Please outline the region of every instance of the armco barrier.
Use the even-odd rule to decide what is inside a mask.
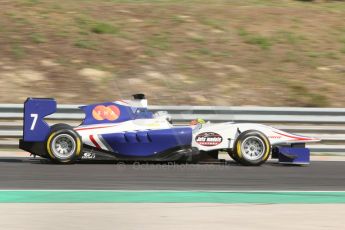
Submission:
[[[237,122],[252,122],[265,123],[277,128],[287,131],[303,135],[308,135],[322,139],[322,142],[308,145],[314,153],[330,153],[345,154],[345,109],[339,108],[308,108],[286,107],[233,107],[211,106],[149,106],[149,109],[154,112],[159,111],[166,111],[170,113],[174,122],[178,124],[186,124],[191,120],[197,118],[202,118],[209,121],[214,122],[232,121]],[[17,148],[18,144],[18,140],[22,134],[22,128],[23,106],[19,104],[0,104],[0,148],[4,149],[11,148]],[[49,123],[66,122],[75,125],[79,124],[85,115],[78,109],[79,105],[58,105],[58,112],[46,118]]]

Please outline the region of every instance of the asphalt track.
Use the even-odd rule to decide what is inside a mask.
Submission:
[[[146,164],[82,163],[71,165],[56,165],[37,159],[22,158],[8,159],[0,158],[0,189],[69,189],[102,190],[195,190],[229,191],[264,190],[280,191],[284,190],[303,191],[345,191],[345,161],[312,162],[310,166],[287,166],[269,163],[259,167],[245,167],[234,164],[171,165],[163,164]]]

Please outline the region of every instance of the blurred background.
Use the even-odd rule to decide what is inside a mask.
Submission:
[[[146,94],[150,104],[163,105],[251,105],[274,106],[331,107],[345,107],[345,1],[247,0],[46,0],[0,0],[0,103],[22,103],[28,96],[37,97],[55,97],[59,103],[92,103],[127,98],[134,93],[142,92]]]

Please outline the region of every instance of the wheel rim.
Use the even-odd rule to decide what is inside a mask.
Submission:
[[[258,137],[254,137],[252,135],[251,137],[247,137],[242,143],[241,147],[243,156],[247,159],[253,161],[260,159],[264,154],[266,149],[265,146],[264,142]]]
[[[76,147],[76,143],[73,137],[67,134],[59,134],[53,139],[52,144],[52,150],[55,156],[61,159],[65,159],[70,157],[74,154]]]

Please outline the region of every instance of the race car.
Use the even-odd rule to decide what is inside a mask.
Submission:
[[[320,141],[319,139],[292,134],[264,125],[252,123],[236,123],[232,122],[218,123],[205,122],[201,119],[193,120],[190,125],[172,125],[171,117],[166,111],[153,113],[148,110],[147,101],[144,94],[135,94],[133,100],[122,100],[88,105],[79,107],[85,112],[85,117],[80,126],[74,127],[67,124],[57,124],[50,126],[44,121],[45,117],[56,112],[57,104],[54,99],[44,98],[28,98],[24,104],[24,114],[23,137],[18,144],[20,148],[33,154],[49,159],[57,163],[70,164],[84,159],[91,160],[103,159],[121,161],[180,162],[196,163],[206,157],[217,159],[219,152],[227,152],[233,160],[242,165],[257,166],[267,161],[269,157],[278,158],[279,163],[298,164],[308,164],[310,151],[305,147],[305,143]]]

